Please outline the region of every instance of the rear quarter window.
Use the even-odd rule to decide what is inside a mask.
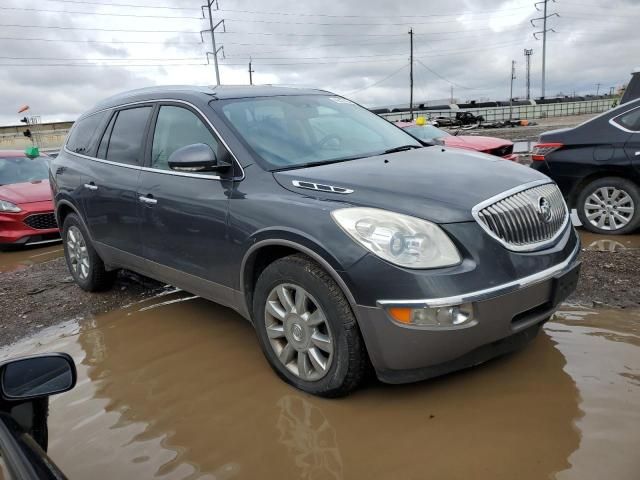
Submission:
[[[86,155],[92,156],[96,148],[97,138],[99,135],[99,128],[102,124],[107,112],[101,112],[82,118],[75,123],[66,144],[66,148],[71,152]]]
[[[640,132],[640,107],[630,111],[615,118],[614,122],[625,128],[636,132]]]

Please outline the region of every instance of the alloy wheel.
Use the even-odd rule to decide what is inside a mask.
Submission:
[[[292,373],[302,380],[309,381],[318,381],[328,373],[333,360],[334,340],[325,314],[317,301],[304,289],[298,285],[288,284],[280,284],[271,291],[267,299],[264,318],[266,331],[271,347],[281,363]]]
[[[624,190],[613,187],[601,187],[590,194],[585,201],[584,208],[584,213],[589,222],[598,229],[609,231],[619,230],[624,227],[633,219],[635,211],[635,206],[632,197]]]
[[[71,226],[68,230],[66,238],[66,244],[71,268],[76,277],[83,280],[87,278],[89,273],[90,263],[89,256],[85,240],[79,228],[75,226]]]

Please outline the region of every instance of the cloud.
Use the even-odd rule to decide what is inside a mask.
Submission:
[[[532,48],[532,93],[539,96],[542,43],[533,38],[529,20],[540,15],[530,0],[469,0],[454,2],[355,0],[325,4],[287,0],[235,0],[218,0],[222,10],[215,13],[216,19],[225,19],[227,33],[216,32],[217,45],[223,45],[226,58],[219,61],[223,84],[248,84],[248,60],[252,58],[254,83],[292,84],[317,87],[353,96],[354,100],[369,106],[408,103],[409,27],[414,29],[414,96],[417,102],[449,98],[453,86],[454,97],[462,101],[486,98],[507,99],[511,59],[516,59],[517,77],[514,87],[515,94],[523,97],[525,81],[523,48]],[[123,7],[49,1],[42,3],[40,11],[0,10],[0,23],[60,28],[27,28],[0,26],[0,57],[0,72],[0,124],[17,123],[17,106],[27,102],[45,120],[71,120],[102,98],[124,90],[157,84],[215,84],[214,65],[206,65],[205,51],[211,50],[208,34],[201,45],[199,31],[208,27],[207,20],[192,18],[200,15],[197,3],[187,5],[177,0],[163,0],[162,5],[175,9]],[[631,70],[639,65],[633,47],[640,40],[634,21],[640,13],[640,4],[634,0],[615,0],[602,6],[565,1],[548,5],[561,16],[549,19],[549,26],[558,32],[548,34],[547,93],[594,93],[598,82],[602,91],[627,81]],[[32,8],[20,0],[11,0],[0,5],[6,8]],[[159,5],[140,0],[133,0],[127,4]]]

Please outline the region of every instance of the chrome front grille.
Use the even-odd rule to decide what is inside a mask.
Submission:
[[[473,210],[474,217],[485,230],[509,249],[518,251],[533,250],[541,248],[552,243],[562,232],[569,219],[568,210],[561,193],[557,186],[552,183],[539,184],[527,184],[518,189],[509,191],[479,204]]]

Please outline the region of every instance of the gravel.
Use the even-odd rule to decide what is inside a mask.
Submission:
[[[162,291],[166,287],[154,281],[129,272],[120,272],[113,288],[107,292],[93,293],[84,292],[73,283],[63,258],[57,259],[14,272],[0,273],[0,345],[6,345],[46,327],[74,318],[83,319],[136,302]],[[640,249],[628,249],[614,252],[582,251],[582,270],[577,290],[566,300],[570,303],[596,307],[635,308],[640,307],[640,287],[638,279],[640,268]]]

